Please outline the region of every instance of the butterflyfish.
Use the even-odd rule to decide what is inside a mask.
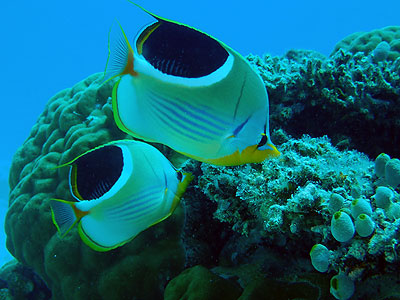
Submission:
[[[62,237],[78,222],[78,231],[83,241],[95,251],[107,251],[123,245],[131,240],[141,232],[149,227],[162,221],[172,214],[192,177],[189,173],[183,173],[174,168],[170,162],[155,148],[147,143],[129,140],[122,140],[109,143],[86,152],[63,166],[69,166],[69,182],[71,194],[77,201],[67,201],[53,198],[50,202],[53,221]]]
[[[216,165],[236,165],[260,162],[267,158],[278,156],[280,153],[271,141],[269,131],[269,107],[267,90],[260,76],[240,54],[214,37],[187,25],[158,16],[138,6],[154,18],[156,21],[141,29],[132,46],[120,24],[119,37],[109,44],[109,53],[104,80],[119,77],[112,91],[114,118],[119,128],[130,135],[143,140],[165,144],[176,151],[194,159]]]

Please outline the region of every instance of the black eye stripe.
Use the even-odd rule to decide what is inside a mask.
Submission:
[[[268,139],[266,135],[262,135],[262,137],[260,141],[257,146],[258,148],[263,146],[267,143]]]

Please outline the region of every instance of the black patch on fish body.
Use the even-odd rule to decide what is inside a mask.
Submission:
[[[142,50],[142,54],[153,67],[166,74],[176,76],[190,78],[196,78],[205,76],[215,71],[225,63],[229,55],[225,48],[219,42],[207,35],[189,27],[170,22],[161,21],[151,25],[142,32],[138,39],[138,44],[144,39]],[[154,30],[149,34],[152,29]]]
[[[260,141],[257,146],[257,148],[259,148],[263,146],[267,143],[268,139],[266,135],[263,135]]]
[[[97,149],[78,158],[74,163],[76,170],[76,188],[82,199],[89,200],[100,198],[104,194],[109,191],[119,178],[121,174],[123,166],[123,157],[121,148],[113,145],[109,145]]]
[[[266,124],[264,124],[264,134],[263,134],[261,139],[257,146],[257,148],[259,148],[265,145],[268,141],[268,137],[266,133]]]

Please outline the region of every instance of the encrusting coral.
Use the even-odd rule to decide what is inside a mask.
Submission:
[[[221,221],[232,225],[232,229],[242,234],[248,234],[250,230],[257,228],[261,230],[266,230],[269,235],[277,233],[291,233],[295,235],[302,235],[301,229],[304,224],[310,224],[310,219],[305,217],[314,210],[319,211],[322,203],[327,204],[332,191],[343,193],[343,189],[347,190],[349,194],[351,189],[357,187],[362,188],[362,193],[369,195],[374,191],[368,186],[368,168],[372,168],[372,163],[366,157],[356,151],[341,152],[334,148],[326,138],[313,139],[307,136],[300,140],[290,139],[280,146],[282,154],[279,158],[265,161],[260,165],[248,165],[237,168],[223,168],[205,164],[201,164],[202,175],[198,177],[198,186],[209,199],[216,202],[218,206],[214,216]]]
[[[230,238],[218,253],[220,266],[214,270],[222,276],[238,276],[243,287],[258,278],[257,272],[264,274],[273,274],[277,278],[288,280],[308,280],[310,263],[304,263],[301,259],[309,256],[309,252],[313,245],[321,244],[327,247],[331,254],[324,256],[327,260],[321,270],[329,273],[320,277],[332,276],[332,272],[345,272],[356,285],[369,281],[379,275],[382,261],[386,261],[385,272],[396,278],[396,267],[400,262],[398,245],[400,238],[395,232],[399,225],[400,219],[393,220],[390,215],[376,206],[372,198],[376,187],[384,183],[374,175],[374,163],[365,155],[356,151],[341,151],[331,145],[327,138],[311,138],[306,136],[299,140],[286,138],[282,133],[275,133],[284,143],[278,148],[283,152],[280,157],[257,164],[234,167],[220,167],[190,162],[186,167],[191,171],[201,170],[197,175],[194,188],[184,201],[190,222],[195,223],[196,218],[203,218],[190,209],[195,199],[202,199],[204,208],[211,205],[206,202],[215,203],[214,217],[230,227],[220,233],[220,237],[213,236],[214,240],[222,239],[228,234]],[[335,215],[345,215],[347,219],[343,226],[349,226],[349,234],[344,237],[342,228],[338,237],[336,225],[330,226]],[[336,206],[338,213],[331,210],[330,199],[343,198],[342,207]],[[377,224],[374,232],[375,224],[360,225],[355,219],[361,215]],[[246,265],[257,265],[257,271],[243,272]],[[398,191],[393,191],[396,195],[393,201],[395,205],[400,201]],[[355,233],[354,223],[357,223],[361,234]],[[364,291],[355,289],[357,296],[362,297]],[[197,228],[197,235],[201,236],[203,228]]]
[[[240,296],[242,291],[240,287],[232,281],[224,279],[216,275],[203,266],[196,266],[186,270],[170,281],[165,290],[164,299],[167,300],[174,300],[183,299],[192,300],[203,299],[214,300],[236,300]]]
[[[12,260],[0,268],[0,299],[21,299],[48,300],[51,296],[51,292],[37,274],[31,269],[14,260]]]
[[[374,62],[372,53],[352,52],[346,48],[340,47],[328,59],[316,52],[304,50],[293,50],[280,57],[273,57],[269,55],[262,57],[251,55],[247,57],[254,67],[258,69],[267,87],[270,100],[270,128],[281,128],[294,137],[299,138],[304,134],[315,136],[328,135],[334,145],[342,149],[356,149],[367,154],[372,159],[383,152],[396,157],[400,157],[400,148],[392,146],[400,144],[400,125],[397,121],[400,114],[400,57]],[[396,53],[400,54],[400,27],[398,27],[393,41],[397,43]]]

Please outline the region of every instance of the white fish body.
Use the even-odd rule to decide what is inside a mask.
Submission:
[[[137,234],[171,215],[191,178],[190,174],[183,175],[175,169],[167,159],[155,148],[145,143],[136,141],[116,141],[87,152],[67,164],[71,166],[70,179],[71,193],[79,202],[71,202],[60,200],[52,200],[51,204],[54,222],[62,234],[66,234],[75,223],[79,222],[79,232],[84,242],[94,249],[100,251],[107,251],[122,245],[134,238]],[[106,154],[106,147],[114,147],[112,155],[101,160],[103,156],[97,154],[102,150]],[[115,165],[118,169],[110,180],[107,176],[110,172],[108,168],[113,168]],[[93,189],[86,189],[87,181],[95,183]],[[97,179],[92,180],[92,176],[97,173]],[[115,163],[109,160],[115,158]],[[117,158],[119,152],[121,157]],[[106,174],[101,173],[103,169]]]

